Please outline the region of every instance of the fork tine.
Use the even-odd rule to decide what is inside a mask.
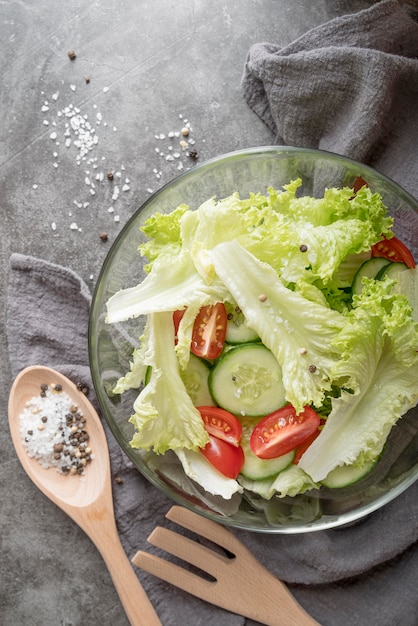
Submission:
[[[165,560],[155,555],[147,553],[139,550],[132,559],[132,563],[143,570],[197,597],[214,604],[212,592],[215,583],[205,579],[171,562]]]
[[[227,557],[217,553],[209,548],[166,528],[160,527],[156,527],[152,532],[148,538],[149,543],[164,550],[169,553],[199,568],[203,571],[208,573],[216,579],[221,567],[226,565],[231,561]]]
[[[205,518],[187,509],[174,504],[166,514],[166,518],[187,529],[188,529],[222,547],[230,553],[234,553],[234,548],[242,549],[240,543],[230,531],[220,524]]]

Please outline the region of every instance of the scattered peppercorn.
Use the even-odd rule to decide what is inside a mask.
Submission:
[[[83,383],[82,381],[78,381],[76,385],[77,389],[87,396],[89,394],[89,390],[88,386]]]
[[[114,177],[113,172],[108,172],[107,175],[108,180],[112,181]]]
[[[105,242],[106,241],[108,240],[108,236],[106,232],[102,232],[101,234],[100,232],[100,239]]]
[[[115,483],[119,484],[123,484],[123,482],[124,482],[122,477],[118,476],[116,476],[114,480],[115,480]]]
[[[71,61],[75,60],[77,55],[76,54],[73,50],[72,50],[68,52],[68,56]]]
[[[300,252],[304,253],[307,252],[308,248],[307,245],[303,244],[301,246],[300,244],[299,250],[300,248]]]
[[[312,363],[309,367],[309,371],[312,373],[315,373],[317,369],[317,367],[313,364]]]
[[[198,158],[198,154],[196,150],[196,149],[193,148],[188,151],[189,158],[197,159]]]
[[[90,82],[90,77],[86,77],[85,80],[86,84],[89,84]]]

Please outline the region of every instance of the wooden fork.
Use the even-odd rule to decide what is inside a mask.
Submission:
[[[200,516],[180,506],[173,506],[166,515],[168,519],[224,548],[228,552],[233,554],[232,558],[226,556],[166,528],[156,527],[147,539],[151,544],[199,568],[210,575],[215,581],[208,580],[158,556],[142,551],[137,552],[132,561],[135,565],[169,583],[208,602],[240,615],[247,617],[269,626],[320,626],[297,602],[283,583],[262,566],[245,546],[227,529],[221,525]]]

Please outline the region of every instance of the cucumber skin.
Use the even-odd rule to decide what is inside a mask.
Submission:
[[[292,462],[296,451],[292,451],[282,456],[270,459],[262,459],[256,456],[252,451],[250,445],[250,439],[255,424],[257,420],[248,419],[243,421],[243,430],[240,444],[244,453],[244,464],[240,473],[246,478],[250,480],[262,480],[274,477],[289,466]]]
[[[259,459],[242,441],[241,443],[244,453],[245,461],[240,473],[247,478],[251,480],[262,480],[276,476],[285,469],[292,463],[295,454],[294,450],[282,456],[271,459]]]
[[[328,474],[326,478],[321,481],[321,484],[325,487],[332,489],[347,487],[357,482],[369,474],[371,470],[376,466],[377,459],[367,462],[362,468],[351,466],[341,466],[337,467]]]
[[[391,262],[385,266],[378,272],[376,276],[375,275],[376,280],[381,280],[385,277],[388,277],[396,279],[398,274],[408,269],[408,266],[402,262]]]
[[[361,293],[362,287],[362,279],[363,277],[379,279],[378,278],[379,273],[388,265],[392,263],[389,260],[382,257],[374,257],[364,262],[357,271],[354,277],[352,284],[351,291],[352,295],[357,295]]]

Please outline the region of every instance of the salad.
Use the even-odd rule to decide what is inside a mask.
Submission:
[[[146,315],[139,348],[133,349],[131,368],[115,385],[114,394],[138,388],[130,420],[136,430],[130,446],[163,455],[170,449],[177,455],[186,474],[210,493],[228,499],[246,489],[265,498],[292,496],[323,486],[338,488],[357,481],[367,474],[379,460],[392,427],[418,400],[418,277],[413,255],[393,233],[393,222],[379,194],[373,193],[361,178],[350,187],[326,189],[322,199],[299,194],[303,182],[297,178],[279,190],[270,187],[265,195],[255,192],[242,200],[237,192],[223,199],[209,198],[196,211],[183,204],[167,214],[155,214],[141,227],[147,239],[138,250],[147,260],[146,277],[139,285],[116,292],[107,302],[107,322],[111,324]]]

